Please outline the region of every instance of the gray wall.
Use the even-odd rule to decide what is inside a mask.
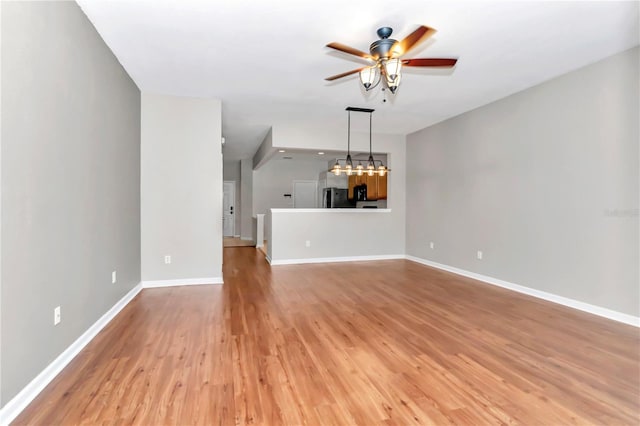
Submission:
[[[273,145],[273,130],[271,127],[254,155],[253,160],[253,168],[257,169],[263,165],[275,152]]]
[[[408,136],[407,153],[407,254],[636,316],[640,315],[638,262],[639,152],[639,53],[635,48]],[[484,260],[476,260],[476,250],[484,251]],[[435,242],[435,249],[429,249],[429,241]]]
[[[235,236],[241,236],[241,226],[242,204],[241,194],[242,190],[241,173],[241,163],[239,159],[234,161],[223,161],[223,181],[235,181],[236,185],[235,192],[234,208],[235,228]]]
[[[2,2],[1,36],[2,40],[2,290],[2,406],[9,400],[140,281],[140,92],[76,4],[72,2]],[[53,326],[53,310],[61,305],[62,323]],[[111,284],[111,273],[117,269],[117,284]]]
[[[281,159],[288,154],[279,154],[274,156],[260,168],[254,171],[253,180],[253,204],[254,214],[265,214],[269,208],[293,208],[293,197],[284,197],[284,194],[293,194],[293,180],[317,181],[321,172],[327,170],[327,161],[321,158],[317,160],[297,159]]]
[[[252,240],[256,237],[253,234],[253,183],[253,162],[251,158],[241,160],[241,213],[241,239]]]
[[[221,105],[220,100],[179,97],[142,93],[141,133],[142,155],[141,178],[142,281],[194,279],[205,278],[222,278],[222,208],[223,166],[221,148]],[[164,264],[164,255],[172,255],[172,264]]]

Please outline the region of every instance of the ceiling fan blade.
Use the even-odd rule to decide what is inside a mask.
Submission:
[[[329,77],[325,78],[325,80],[330,81],[332,81],[349,75],[357,73],[367,67],[363,67],[353,70],[349,71],[339,74]]]
[[[449,58],[415,58],[413,59],[403,59],[402,62],[403,66],[416,67],[453,67],[457,63],[457,59]]]
[[[348,54],[354,55],[369,60],[373,60],[372,56],[364,52],[337,42],[333,42],[326,45],[326,46]]]
[[[436,30],[426,26],[421,26],[402,40],[397,42],[392,48],[391,50],[395,55],[393,56],[397,57],[405,54],[418,44],[428,38],[432,36],[436,31]]]

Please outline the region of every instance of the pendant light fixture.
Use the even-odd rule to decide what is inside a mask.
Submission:
[[[348,115],[348,147],[346,159],[337,159],[333,167],[328,171],[338,176],[343,173],[349,176],[353,175],[354,173],[358,176],[362,176],[366,171],[367,176],[372,176],[376,175],[383,176],[390,171],[383,163],[381,160],[375,160],[372,154],[372,114],[375,110],[374,109],[351,107],[347,107]],[[362,161],[358,161],[358,165],[354,169],[353,162],[350,152],[350,130],[351,124],[350,115],[351,111],[369,113],[369,157],[366,164],[366,168],[363,166]],[[342,167],[341,165],[342,160],[346,166]],[[399,81],[399,76],[396,76],[398,83]],[[375,166],[379,163],[379,166]]]

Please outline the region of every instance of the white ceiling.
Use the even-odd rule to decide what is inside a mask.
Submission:
[[[317,150],[299,149],[287,149],[285,150],[278,150],[272,157],[273,160],[289,160],[287,159],[298,161],[326,161],[331,167],[336,160],[337,159],[344,159],[346,155],[346,151],[337,151],[323,150],[321,155]],[[350,151],[351,156],[354,161],[360,160],[367,161],[370,152]],[[387,153],[374,152],[372,153],[376,160],[380,160],[386,164]],[[225,161],[228,161],[225,157]]]
[[[639,2],[545,2],[427,1],[423,0],[313,1],[288,0],[146,1],[78,0],[79,4],[122,64],[142,91],[188,96],[219,98],[223,106],[223,134],[226,139],[225,160],[247,158],[253,154],[270,126],[290,120],[305,122],[345,124],[345,106],[375,107],[373,132],[407,134],[521,90],[639,44]],[[356,75],[330,83],[324,77],[363,66],[360,60],[324,47],[328,42],[337,41],[364,51],[377,38],[375,31],[380,25],[394,28],[392,38],[401,39],[416,28],[420,23],[439,30],[434,37],[409,53],[406,57],[456,57],[460,60],[452,72],[405,69],[399,92],[383,105],[380,90],[366,93],[361,89]]]

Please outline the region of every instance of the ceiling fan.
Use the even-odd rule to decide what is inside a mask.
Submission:
[[[354,74],[359,73],[361,83],[367,91],[377,86],[380,81],[384,79],[386,85],[392,93],[395,93],[400,83],[402,66],[415,67],[427,67],[450,68],[456,65],[457,59],[451,58],[424,58],[402,59],[400,58],[407,53],[421,42],[432,36],[437,31],[427,26],[421,26],[400,41],[389,38],[393,30],[389,27],[382,27],[377,30],[377,35],[381,38],[372,43],[369,48],[370,54],[356,49],[337,42],[328,43],[327,47],[374,62],[374,64],[349,71],[326,78],[327,82]]]

